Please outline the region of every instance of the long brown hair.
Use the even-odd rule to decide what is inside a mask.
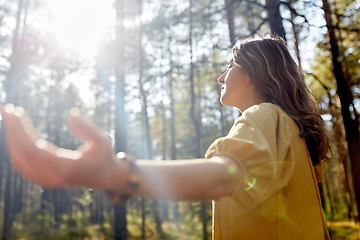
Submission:
[[[317,111],[317,107],[314,96],[306,85],[301,71],[291,56],[284,40],[278,37],[266,38],[246,40],[236,45],[232,49],[234,65],[241,68],[248,75],[255,87],[262,95],[266,101],[280,106],[296,123],[300,130],[299,136],[305,139],[314,167],[323,159],[327,161],[330,160],[326,155],[330,148],[329,139],[326,133],[325,124]]]

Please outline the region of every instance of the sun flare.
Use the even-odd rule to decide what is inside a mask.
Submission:
[[[52,26],[54,34],[63,45],[76,49],[80,51],[91,52],[95,51],[100,39],[105,35],[112,23],[115,14],[112,5],[113,0],[53,0],[50,11],[51,11],[53,25]]]

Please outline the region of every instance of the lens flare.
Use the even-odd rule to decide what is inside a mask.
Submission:
[[[71,159],[76,160],[80,158],[81,158],[82,154],[82,153],[78,151],[74,151],[62,148],[58,148],[60,149],[57,149],[56,154],[58,157],[68,158]]]
[[[79,116],[80,114],[80,110],[77,108],[75,107],[70,110],[70,114],[75,117]]]
[[[251,179],[246,182],[248,186],[248,187],[245,188],[245,191],[247,191],[253,188],[256,183],[256,178],[254,178],[252,177]]]
[[[47,145],[47,141],[43,139],[38,139],[36,142],[36,147],[40,149],[44,149]]]
[[[229,173],[234,174],[237,172],[237,167],[234,165],[230,165],[228,168]]]
[[[14,110],[14,115],[18,117],[19,117],[23,116],[25,112],[23,108],[21,107],[16,107]]]
[[[80,159],[82,157],[82,153],[79,151],[72,151],[72,153],[70,157],[71,159],[76,160]]]
[[[12,114],[15,108],[13,104],[7,104],[4,108],[5,112],[10,113],[8,114]]]

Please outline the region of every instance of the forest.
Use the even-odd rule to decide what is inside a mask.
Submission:
[[[66,121],[70,108],[77,107],[112,138],[114,152],[125,151],[141,159],[150,159],[154,161],[201,158],[211,143],[218,137],[225,136],[240,114],[236,109],[222,105],[219,101],[221,87],[216,80],[225,71],[231,55],[231,48],[238,40],[275,34],[284,38],[294,58],[303,72],[306,83],[316,97],[319,110],[326,124],[332,148],[331,159],[323,180],[318,186],[331,239],[359,239],[360,170],[360,0],[129,0],[0,0],[0,107],[9,102],[24,107],[42,137],[63,148],[75,149],[83,143],[69,132]],[[7,151],[4,128],[1,121],[0,156],[0,235],[2,240],[19,239],[95,239],[211,239],[212,201],[190,202],[160,201],[145,197],[132,196],[126,203],[114,203],[107,199],[103,191],[87,188],[43,188],[14,172]]]

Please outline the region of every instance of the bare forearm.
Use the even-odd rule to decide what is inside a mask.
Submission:
[[[215,157],[211,159],[182,160],[170,161],[163,161],[159,162],[146,160],[138,160],[137,162],[141,176],[141,181],[136,194],[143,195],[165,200],[194,200],[217,199],[231,195],[234,191],[240,178],[238,170],[234,175],[228,171],[230,165],[237,164],[229,158],[223,157]]]

